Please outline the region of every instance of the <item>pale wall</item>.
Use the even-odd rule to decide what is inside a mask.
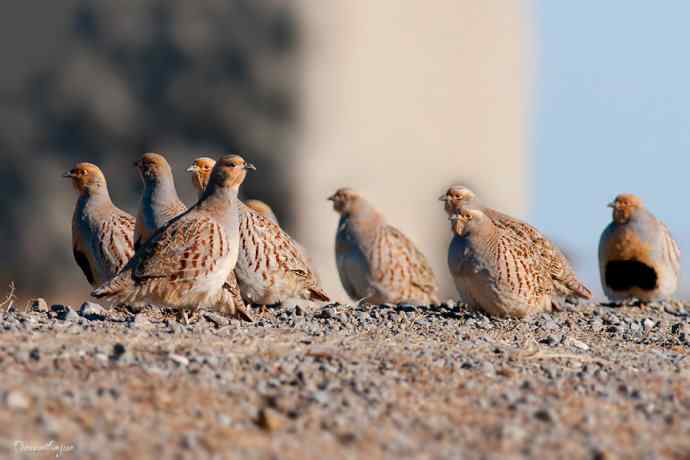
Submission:
[[[437,198],[448,184],[462,180],[475,186],[486,202],[519,216],[525,213],[528,199],[527,106],[531,76],[531,35],[524,3],[517,1],[495,0],[380,1],[354,0],[326,2],[304,0],[300,5],[304,28],[304,126],[297,157],[303,163],[293,171],[299,190],[298,237],[310,251],[328,290],[339,300],[347,299],[337,277],[332,247],[338,218],[325,200],[337,187],[350,186],[361,192],[385,213],[390,222],[408,234],[428,256],[444,286],[444,297],[453,294],[444,258],[450,231]]]

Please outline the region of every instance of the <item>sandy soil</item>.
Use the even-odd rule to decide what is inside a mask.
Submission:
[[[236,458],[259,459],[382,458],[454,458],[477,459],[542,458],[609,459],[690,458],[690,325],[686,307],[677,302],[642,306],[571,305],[561,312],[524,321],[491,319],[451,303],[440,306],[328,306],[308,312],[298,307],[274,307],[249,324],[205,313],[185,326],[153,309],[134,317],[88,305],[81,313],[63,306],[0,314],[0,456],[27,458]]]

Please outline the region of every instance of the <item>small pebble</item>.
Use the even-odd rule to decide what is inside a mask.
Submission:
[[[47,303],[45,299],[41,298],[31,299],[31,310],[35,312],[45,312],[49,311]]]
[[[105,308],[99,304],[90,302],[86,302],[81,305],[79,312],[79,315],[91,321],[101,321],[105,319],[107,314]]]
[[[175,354],[170,354],[170,359],[174,362],[178,364],[183,367],[187,366],[189,363],[189,359],[181,355]]]
[[[280,430],[287,425],[287,421],[281,414],[274,410],[266,407],[259,410],[257,421],[257,425],[264,430],[270,432],[274,432]]]
[[[7,406],[11,409],[18,410],[23,410],[28,409],[30,405],[30,400],[22,391],[14,390],[9,392],[6,396],[6,402]]]
[[[587,344],[577,339],[573,338],[568,338],[568,343],[573,347],[583,351],[588,351],[590,348]]]

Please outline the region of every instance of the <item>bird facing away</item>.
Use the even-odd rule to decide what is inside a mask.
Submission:
[[[605,295],[612,301],[626,300],[632,298],[648,301],[669,298],[677,289],[680,267],[680,251],[668,228],[651,213],[637,196],[630,194],[620,194],[609,205],[613,210],[613,220],[606,228],[601,237],[599,247],[599,259],[600,277]]]
[[[280,228],[280,226],[239,201],[240,229],[240,241],[239,254],[235,272],[243,299],[248,302],[263,305],[269,305],[292,299],[301,299],[313,301],[330,301],[329,297],[320,286],[319,278],[312,269],[304,253],[290,236]],[[195,160],[188,170],[193,174],[193,182],[196,187],[201,187],[206,181],[204,164],[208,164],[206,157]]]
[[[247,174],[247,170],[255,168],[238,155],[228,155],[221,158],[212,171],[207,189],[198,202],[186,212],[171,220],[138,249],[134,257],[116,277],[93,292],[93,297],[109,299],[116,303],[134,306],[153,304],[183,310],[201,307],[221,309],[237,308],[230,298],[231,294],[226,285],[226,281],[236,263],[239,245],[239,234],[238,191]],[[247,312],[225,311],[231,314]]]
[[[109,194],[106,180],[102,172],[96,165],[89,163],[78,163],[62,177],[70,178],[79,195],[76,204],[72,221],[72,243],[74,258],[86,277],[91,286],[96,287],[109,280],[121,270],[134,254],[133,239],[135,219],[127,213],[114,206]]]
[[[444,202],[444,208],[450,217],[465,209],[479,209],[499,228],[513,233],[515,237],[525,239],[537,249],[546,261],[551,279],[555,290],[554,297],[577,297],[585,299],[591,299],[592,295],[590,290],[582,283],[578,279],[576,274],[570,263],[557,246],[555,245],[531,225],[490,208],[483,207],[474,193],[466,187],[459,185],[453,185],[439,199]]]
[[[278,220],[275,214],[269,205],[261,200],[252,199],[245,201],[245,205],[259,214],[263,216],[271,221],[276,224],[279,224]]]
[[[448,262],[450,271],[462,300],[471,307],[478,308],[491,315],[522,318],[537,313],[551,310],[551,296],[554,291],[547,260],[543,257],[540,250],[527,239],[519,236],[510,230],[498,227],[480,208],[465,208],[450,217],[452,231],[456,237],[449,251]]]
[[[388,303],[438,304],[438,284],[433,272],[424,256],[404,234],[392,226],[387,224],[382,214],[371,206],[362,196],[348,188],[341,188],[328,198],[333,204],[334,210],[340,214],[335,244],[336,263],[341,281],[346,292],[354,300],[366,299],[373,304]]]
[[[135,236],[135,249],[152,236],[155,232],[173,218],[187,210],[186,206],[180,201],[175,187],[173,174],[170,165],[162,155],[155,153],[145,153],[142,158],[134,163],[137,169],[144,186],[142,197],[136,219]]]

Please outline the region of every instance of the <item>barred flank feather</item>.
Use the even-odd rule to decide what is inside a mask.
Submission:
[[[372,207],[357,193],[349,189],[340,189],[331,197],[335,207],[341,214],[337,232],[335,248],[338,271],[345,290],[352,299],[357,300],[365,298],[374,303],[408,303],[423,304],[438,303],[438,284],[426,258],[402,232],[386,223],[382,215]]]

